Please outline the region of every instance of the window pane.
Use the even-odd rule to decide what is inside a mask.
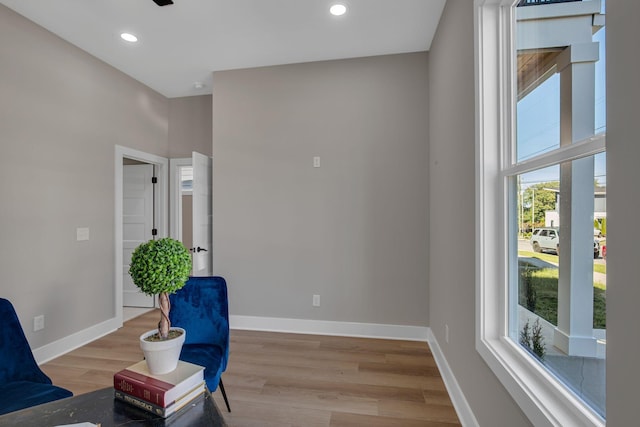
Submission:
[[[601,415],[605,416],[606,285],[606,184],[605,153],[516,176],[517,187],[517,219],[521,230],[513,247],[517,252],[516,283],[511,287],[517,307],[512,312],[511,338],[519,343],[538,361]],[[591,172],[592,179],[580,179],[585,170]],[[572,312],[572,306],[580,308]]]
[[[193,166],[183,166],[180,170],[180,179],[181,191],[191,191],[193,186]]]
[[[525,2],[526,6],[516,8],[517,86],[515,160],[519,163],[543,154],[556,152],[556,165],[510,177],[513,184],[509,211],[511,228],[509,302],[509,336],[601,416],[605,417],[606,280],[606,152],[579,159],[557,150],[606,131],[605,48],[606,37],[603,17],[589,8],[588,2],[556,0],[564,5],[560,9],[546,1]]]
[[[520,234],[533,232],[536,229],[540,229],[538,232],[546,236],[548,233],[548,229],[543,228],[547,223],[549,227],[557,227],[558,223],[557,214],[552,215],[551,211],[556,209],[556,201],[559,184],[560,169],[558,165],[523,174],[518,176],[517,180],[518,188],[518,221]]]
[[[560,113],[559,78],[558,74],[554,73],[525,96],[518,100],[516,116],[517,136],[517,163],[560,147]],[[519,63],[529,57],[527,66],[538,68],[537,61],[543,61],[544,54],[530,51],[526,53],[518,53],[519,67],[526,68]]]

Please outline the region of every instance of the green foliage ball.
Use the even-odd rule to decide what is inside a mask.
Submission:
[[[146,295],[157,295],[163,293],[171,294],[182,288],[188,279],[192,267],[190,254],[182,243],[172,238],[163,238],[158,240],[153,240],[140,244],[134,251],[132,255],[129,272],[135,285]]]

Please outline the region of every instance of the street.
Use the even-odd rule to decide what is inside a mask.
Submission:
[[[531,244],[528,240],[522,239],[518,239],[518,251],[524,251],[533,252],[533,250]],[[601,255],[596,259],[594,259],[594,263],[606,265],[606,259],[603,259]],[[552,252],[549,253],[553,254]]]

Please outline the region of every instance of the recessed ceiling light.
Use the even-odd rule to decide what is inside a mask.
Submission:
[[[130,33],[125,33],[127,32],[120,34],[120,37],[124,40],[128,42],[134,43],[138,41],[138,38],[134,35]]]
[[[196,89],[200,89],[204,88],[205,84],[201,82],[194,82],[193,87]]]
[[[345,5],[343,4],[334,4],[329,9],[331,14],[335,16],[340,16],[346,13],[347,9]]]

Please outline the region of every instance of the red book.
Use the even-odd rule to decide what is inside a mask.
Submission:
[[[186,395],[179,398],[172,404],[166,407],[161,407],[134,396],[124,393],[118,390],[114,390],[114,395],[115,399],[125,402],[129,404],[145,410],[161,417],[166,418],[185,407],[196,398],[205,393],[205,383],[201,383],[200,385]]]
[[[139,398],[158,406],[165,408],[193,389],[204,381],[204,367],[185,362],[180,360],[175,370],[169,373],[160,375],[151,374],[144,360],[114,374],[114,389]]]

